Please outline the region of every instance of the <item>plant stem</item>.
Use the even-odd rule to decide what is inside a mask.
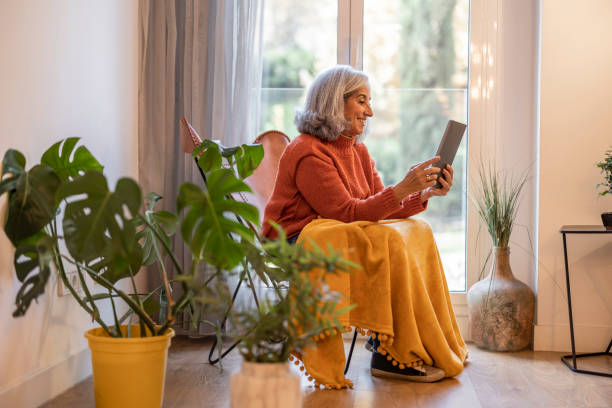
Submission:
[[[163,288],[164,288],[164,285],[162,284],[149,293],[140,293],[137,295],[145,297],[142,299],[143,303],[145,302],[158,291]],[[121,324],[124,321],[134,313],[131,309],[127,311],[119,318]],[[170,280],[170,283],[177,281],[175,280]],[[117,295],[112,295],[115,296],[119,296]]]
[[[113,315],[115,322],[115,331],[117,335],[117,337],[122,337],[119,323],[115,305],[112,295],[112,292],[110,288],[108,288],[109,294],[110,296],[109,296],[111,303],[113,314]]]
[[[163,259],[162,254],[161,254],[156,240],[153,240],[152,242],[155,253],[162,272],[162,277],[168,299],[169,309],[170,310],[174,304],[174,300],[172,299],[171,292],[172,290],[170,286],[167,273]],[[149,228],[151,228],[154,233],[158,232],[149,224],[147,224]],[[160,234],[156,234],[156,238],[161,239]]]
[[[93,270],[86,265],[81,264],[81,266],[88,274],[93,280],[101,285],[107,289],[113,290],[118,294],[139,317],[143,319],[149,330],[153,333],[155,332],[154,323],[151,318],[147,315],[145,311],[139,308],[138,304],[126,294],[122,291],[114,287],[107,279],[102,276],[97,274],[97,272]],[[70,262],[76,264],[78,263],[62,255],[66,259]]]
[[[136,298],[141,309],[144,310],[144,304],[137,292],[138,292],[131,267],[130,266],[128,270],[129,272],[130,278],[133,288],[134,295]],[[141,318],[140,320],[139,318],[140,332],[140,336],[143,337],[147,337],[144,325]]]
[[[93,310],[92,318],[94,319],[99,318],[95,321],[98,321],[103,329],[108,333],[112,332],[111,331],[102,320],[100,316],[99,310],[87,286],[81,269],[77,263],[77,271],[81,285],[87,298],[90,303]]]
[[[175,305],[172,311],[173,316],[178,315],[189,303],[191,299],[191,295],[184,294],[178,301]],[[170,317],[159,330],[157,330],[156,334],[159,335],[163,334],[174,321],[174,318],[170,319]]]
[[[149,227],[156,236],[161,243],[173,262],[176,268],[178,273],[182,275],[184,274],[184,271],[182,267],[176,258],[173,252],[164,241],[161,237],[160,235],[146,219],[147,218],[142,218],[143,222]]]
[[[95,321],[103,328],[110,337],[116,337],[103,321],[100,316],[95,314],[80,297],[73,287],[72,287],[67,278],[64,265],[62,260],[62,256],[58,247],[57,241],[58,242],[56,230],[55,219],[50,223],[51,233],[54,242],[53,251],[55,263],[58,269],[58,273],[64,285],[69,291],[73,297],[77,302],[89,315],[93,316]]]
[[[243,260],[243,267],[246,274],[248,278],[252,293],[253,293],[254,299],[257,307],[259,308],[259,303],[258,299],[251,275],[248,269],[248,266],[246,260]]]

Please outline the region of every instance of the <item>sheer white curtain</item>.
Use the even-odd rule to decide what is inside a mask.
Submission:
[[[263,0],[251,1],[221,1],[216,11],[215,41],[213,47],[214,69],[212,73],[212,122],[211,135],[228,145],[234,145],[254,140],[254,132],[258,129],[259,107],[262,71],[261,40],[262,36]]]
[[[201,183],[201,179],[192,159],[181,151],[178,126],[180,117],[185,116],[203,138],[217,139],[227,146],[254,141],[259,107],[259,90],[261,86],[261,33],[263,13],[263,0],[234,1],[212,0],[140,0],[140,54],[141,58],[139,96],[139,180],[145,192],[154,191],[163,196],[162,208],[175,210],[175,200],[179,185],[186,181]],[[189,251],[176,239],[175,247],[183,256],[183,264],[188,266],[190,259]],[[148,282],[150,288],[156,287],[158,282]]]

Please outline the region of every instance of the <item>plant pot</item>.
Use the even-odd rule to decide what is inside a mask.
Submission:
[[[612,212],[607,212],[601,214],[602,221],[604,226],[608,227],[612,227]]]
[[[494,261],[489,275],[484,279],[476,283],[467,292],[469,324],[471,339],[479,347],[495,351],[518,351],[530,345],[533,337],[533,322],[535,302],[535,297],[531,289],[525,284],[514,278],[509,261],[510,248],[503,248],[495,247],[494,252]]]
[[[232,408],[247,408],[251,407],[272,408],[298,408],[302,406],[302,397],[299,377],[290,371],[288,362],[278,363],[256,363],[243,361],[241,372],[233,374],[230,379],[230,399]]]
[[[132,338],[112,338],[101,328],[92,329],[86,332],[84,336],[88,339],[92,360],[95,402],[97,408],[114,407],[161,407],[163,400],[167,353],[174,332],[171,328],[165,335],[141,338],[139,325],[133,325],[131,329]],[[121,331],[125,334],[127,330],[127,325],[121,325]]]

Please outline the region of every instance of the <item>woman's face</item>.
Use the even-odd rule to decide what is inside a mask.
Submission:
[[[367,117],[374,116],[370,104],[370,91],[367,86],[363,86],[358,89],[350,96],[345,100],[344,109],[344,117],[351,123],[351,127],[342,133],[344,136],[353,137],[363,133]]]

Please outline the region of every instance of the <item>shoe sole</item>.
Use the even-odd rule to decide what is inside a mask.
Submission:
[[[411,381],[416,382],[430,383],[439,381],[444,378],[444,374],[442,373],[436,375],[414,376],[402,374],[393,373],[374,368],[371,368],[371,373],[373,376],[380,377],[398,379]]]

